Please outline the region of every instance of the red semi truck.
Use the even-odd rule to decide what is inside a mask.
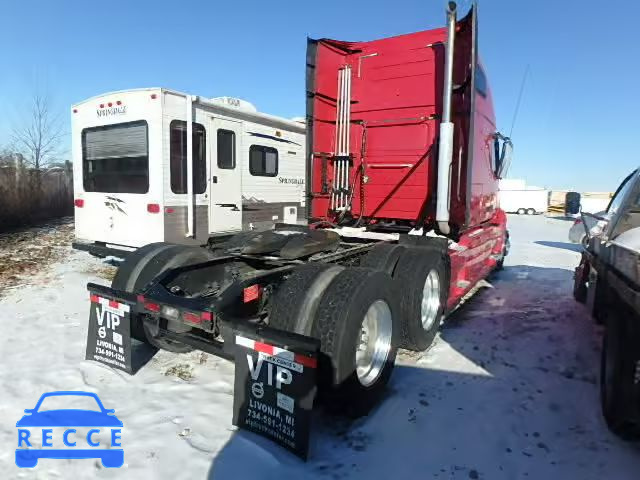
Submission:
[[[448,3],[446,27],[367,42],[349,42],[325,39],[307,41],[307,170],[306,185],[308,225],[276,224],[273,230],[241,232],[231,236],[212,238],[200,248],[159,243],[147,245],[130,254],[119,268],[110,288],[89,284],[93,302],[123,302],[131,306],[131,335],[139,340],[169,351],[182,352],[195,348],[222,356],[232,355],[238,328],[255,330],[265,341],[286,331],[320,341],[319,386],[325,400],[355,415],[365,414],[383,392],[393,368],[397,349],[425,350],[431,344],[445,315],[482,279],[501,265],[508,250],[506,215],[498,208],[498,180],[510,161],[511,142],[497,132],[490,88],[478,57],[476,8],[457,21],[455,2]],[[248,165],[249,159],[238,159],[240,169]]]

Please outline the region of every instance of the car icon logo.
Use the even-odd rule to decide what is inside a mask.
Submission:
[[[18,446],[15,459],[16,465],[21,468],[34,468],[40,458],[65,459],[100,459],[105,468],[120,468],[124,462],[124,453],[121,443],[121,433],[123,424],[114,414],[114,410],[105,408],[96,393],[81,391],[57,391],[43,394],[33,409],[25,409],[25,415],[15,424],[18,429]],[[104,443],[97,436],[109,432],[109,441]],[[66,404],[79,404],[90,408],[69,408]],[[59,435],[54,435],[54,429],[64,432]],[[41,439],[41,449],[37,445]]]

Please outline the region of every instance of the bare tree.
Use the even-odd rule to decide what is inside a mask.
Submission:
[[[23,128],[14,128],[12,138],[16,148],[23,153],[26,163],[37,170],[56,160],[61,141],[65,134],[63,123],[58,115],[54,115],[51,111],[51,103],[49,97],[45,95],[35,94],[31,102],[30,116]]]

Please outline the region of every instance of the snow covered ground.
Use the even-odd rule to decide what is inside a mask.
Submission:
[[[279,479],[283,478],[354,479],[422,478],[445,479],[637,479],[640,475],[640,448],[623,443],[608,432],[599,413],[597,380],[599,339],[596,329],[571,297],[572,271],[578,260],[577,246],[566,242],[569,222],[541,217],[509,217],[513,247],[504,270],[490,280],[492,286],[482,290],[450,318],[434,346],[425,354],[402,354],[392,378],[388,398],[368,417],[352,423],[316,413],[309,463],[304,463],[264,439],[235,429],[231,424],[233,364],[199,352],[182,355],[160,352],[133,377],[84,360],[88,306],[87,280],[108,283],[109,267],[88,255],[68,249],[65,259],[31,277],[29,283],[6,292],[0,300],[0,470],[3,478],[42,478]],[[27,408],[32,408],[41,394],[53,390],[87,390],[96,392],[123,422],[124,468],[106,470],[95,460],[41,460],[35,469],[18,469],[13,462],[17,438],[15,423]]]

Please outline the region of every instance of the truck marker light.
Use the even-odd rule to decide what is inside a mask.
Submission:
[[[99,107],[101,109],[105,108],[104,107],[104,104],[100,104]]]
[[[165,207],[165,213],[170,214],[175,212],[174,208],[169,207]]]
[[[77,113],[78,111],[78,110],[74,108],[73,111],[73,113]]]
[[[83,208],[84,204],[84,200],[82,199],[75,199],[74,202],[75,207],[82,208]]]
[[[259,298],[260,290],[260,286],[256,284],[251,286],[244,288],[243,293],[243,301],[244,303],[248,303],[253,301]]]
[[[117,102],[116,100],[116,105],[119,106],[123,103],[119,100]]]
[[[201,315],[201,319],[204,321],[212,321],[213,317],[213,316],[212,312],[202,312]]]
[[[158,95],[154,94],[149,95],[151,96],[151,99],[155,99],[158,97],[156,96]]]
[[[153,203],[151,204],[147,204],[147,211],[150,213],[158,213],[160,212],[160,208],[159,204]]]

